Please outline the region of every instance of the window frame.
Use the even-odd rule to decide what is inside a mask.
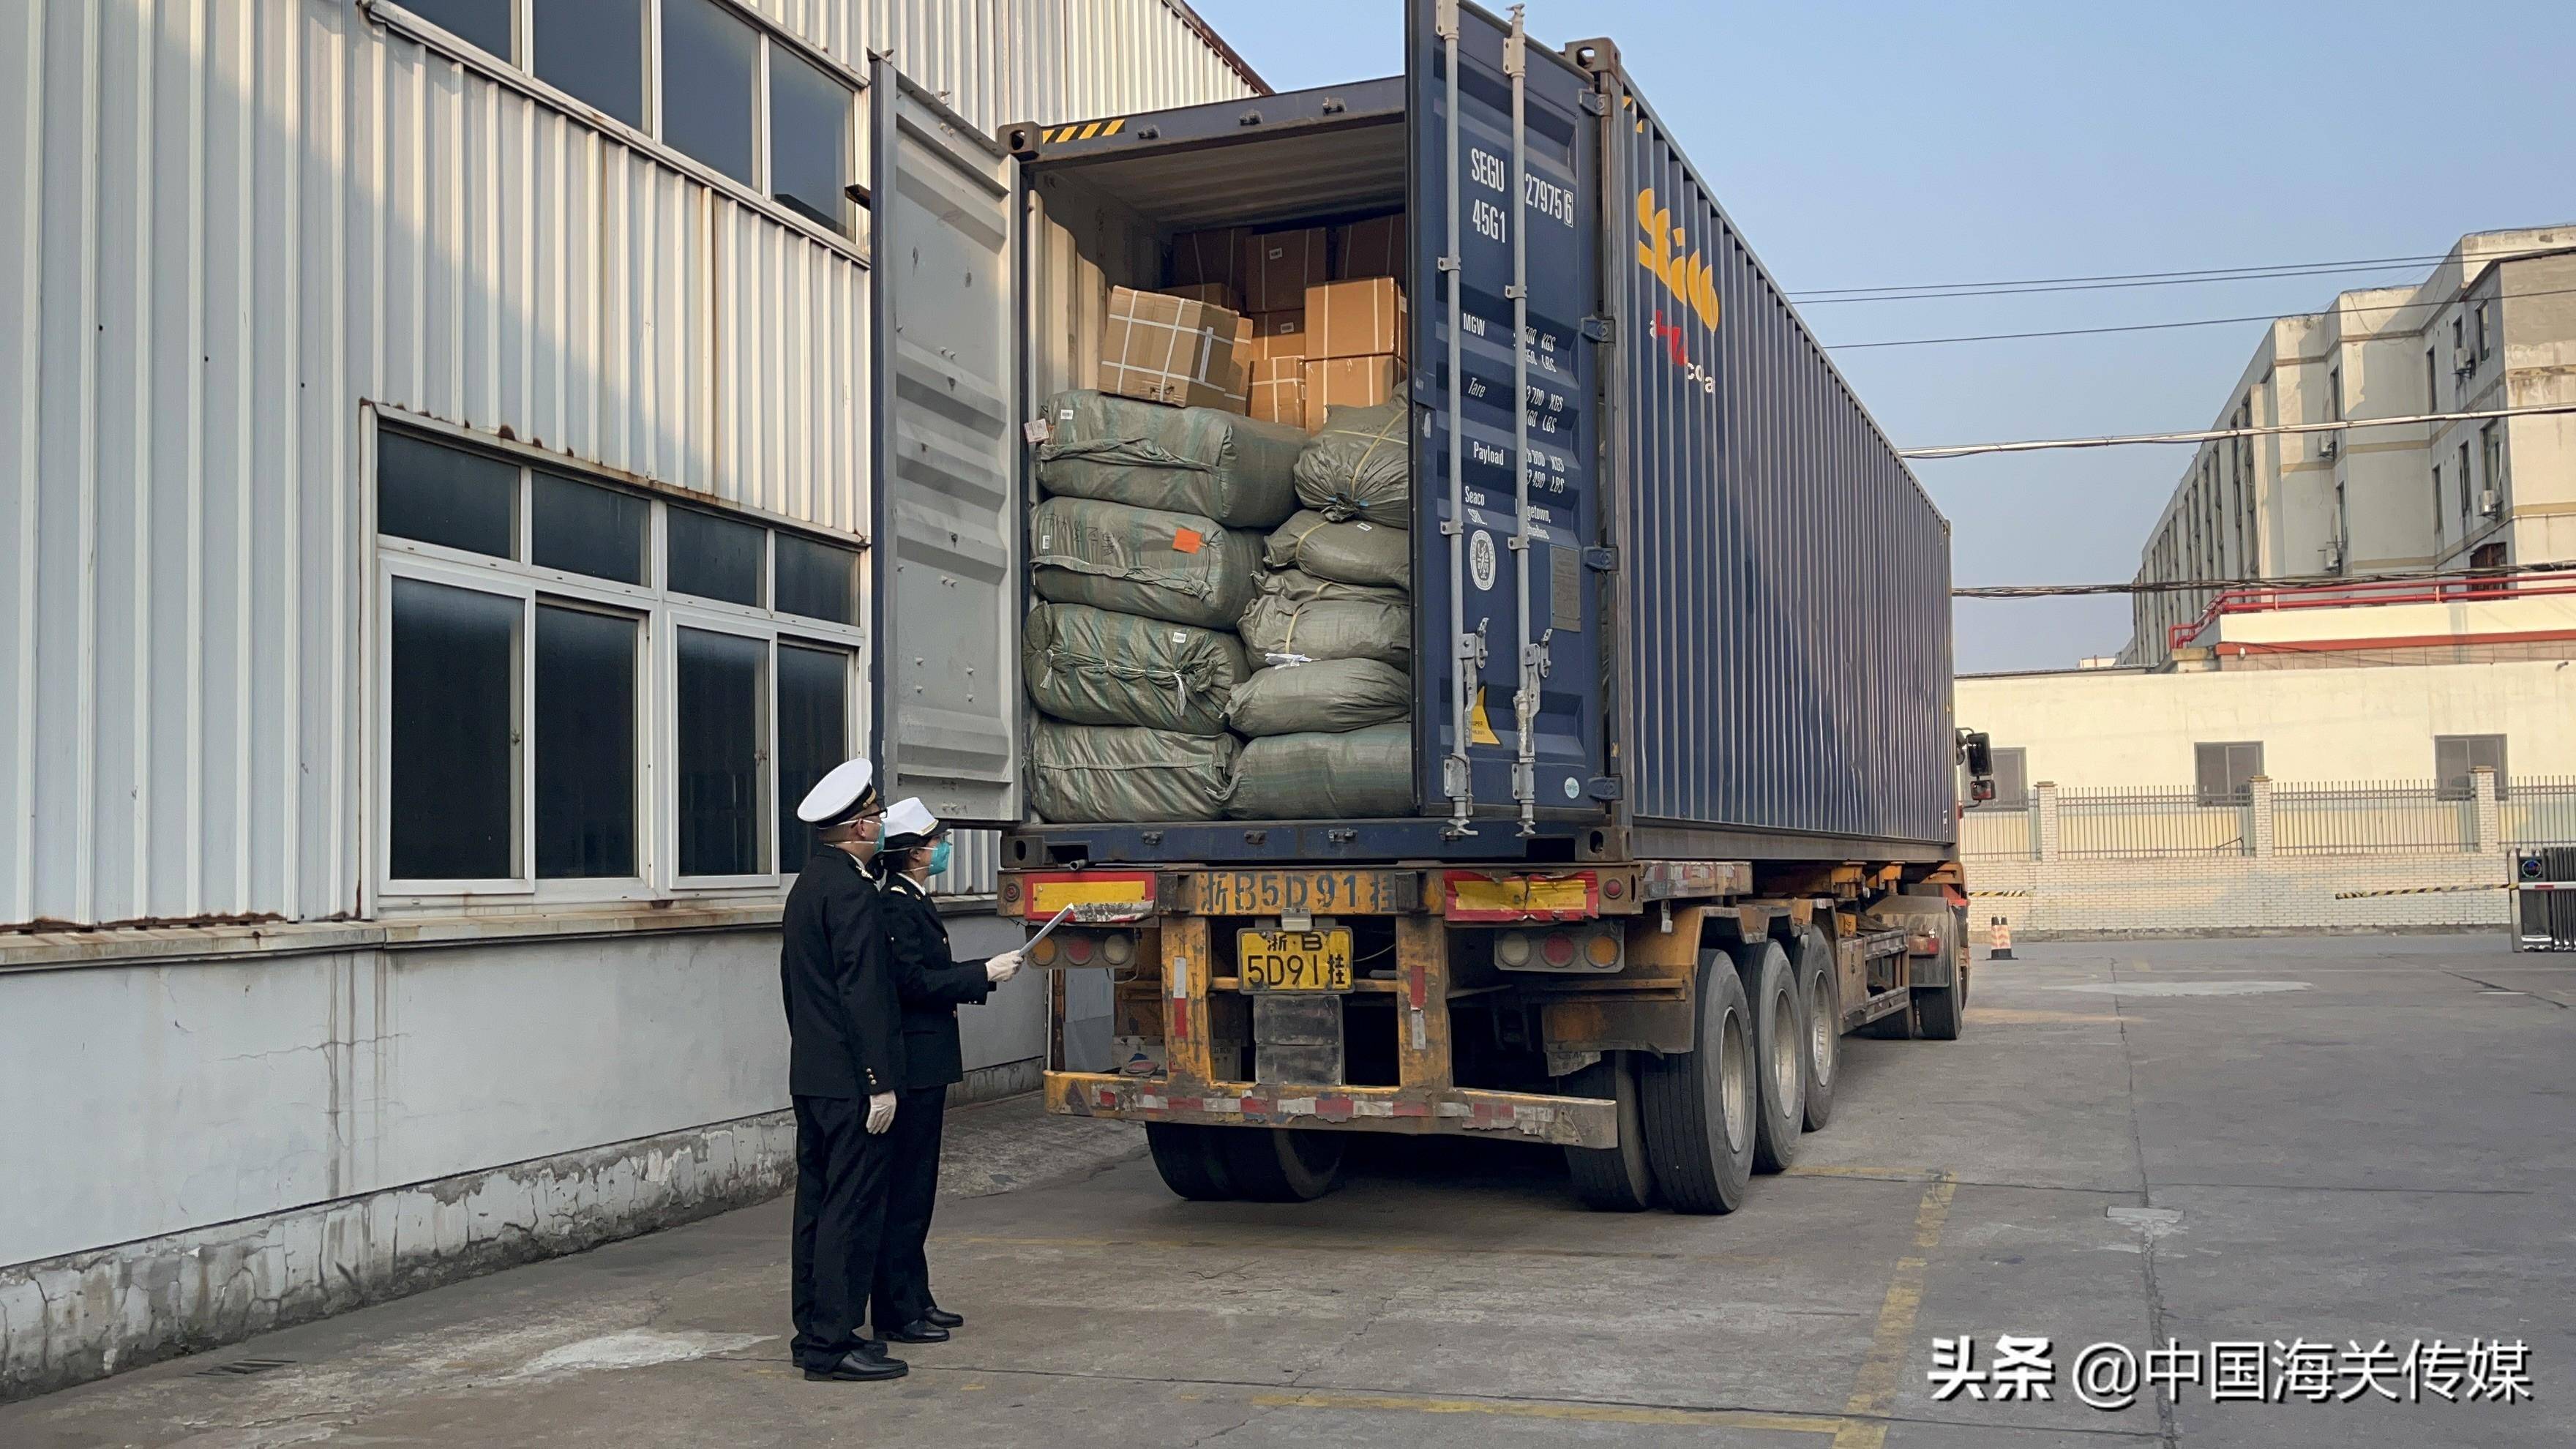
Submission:
[[[2436,734],[2433,738],[2435,755],[2434,770],[2437,797],[2446,801],[2474,800],[2474,772],[2478,763],[2472,758],[2468,761],[2456,790],[2444,773],[2441,758],[2445,745],[2457,745],[2467,754],[2473,754],[2477,746],[2484,742],[2493,741],[2495,759],[2494,768],[2495,798],[2502,802],[2509,794],[2509,736],[2501,731],[2473,734]]]
[[[2205,808],[2238,808],[2250,802],[2250,785],[2229,784],[2216,792],[2208,788],[2201,766],[2205,751],[2220,750],[2221,776],[2233,780],[2233,771],[2230,765],[2235,750],[2250,749],[2254,754],[2253,768],[2247,778],[2265,775],[2264,742],[2257,740],[2193,741],[2196,804]]]
[[[533,65],[533,27],[528,0],[511,0],[511,55],[499,55],[413,10],[402,0],[372,0],[369,14],[392,29],[537,100],[579,124],[588,126],[819,240],[863,264],[869,259],[861,242],[863,206],[851,199],[847,188],[859,181],[857,174],[845,180],[839,201],[843,226],[827,226],[769,195],[770,46],[782,45],[848,91],[850,102],[842,118],[844,162],[856,173],[862,161],[860,109],[869,79],[739,0],[710,1],[753,29],[760,43],[756,65],[754,183],[746,184],[662,139],[664,68],[661,40],[663,0],[642,0],[644,75],[642,126],[630,125],[538,75]]]
[[[776,855],[780,816],[793,805],[778,799],[777,653],[782,643],[842,653],[848,661],[844,718],[850,739],[865,740],[869,727],[868,600],[863,586],[856,601],[860,623],[848,624],[673,592],[668,586],[668,513],[673,507],[694,507],[763,529],[763,596],[775,600],[776,536],[787,531],[867,555],[867,543],[749,509],[719,508],[620,480],[570,460],[394,410],[369,407],[365,415],[363,519],[369,559],[369,750],[374,772],[362,801],[371,860],[363,876],[371,910],[392,914],[435,914],[467,906],[551,907],[771,895],[784,886]],[[391,874],[393,588],[401,578],[516,599],[512,876],[486,879],[402,879]],[[537,875],[535,647],[536,611],[549,601],[632,619],[638,624],[635,727],[636,875],[547,879]],[[678,870],[676,646],[683,627],[758,639],[765,648],[761,727],[763,814],[756,836],[766,870],[748,875],[684,876]],[[378,437],[386,431],[489,457],[517,468],[515,557],[506,559],[384,534],[376,529]],[[643,585],[532,564],[534,475],[543,472],[626,493],[648,503]]]

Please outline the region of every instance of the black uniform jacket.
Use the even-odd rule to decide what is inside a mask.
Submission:
[[[907,1086],[913,1088],[940,1087],[963,1079],[963,1070],[956,1005],[983,1002],[992,990],[982,962],[955,963],[942,917],[928,894],[907,876],[892,875],[882,894],[894,961],[894,974],[901,1003]]]
[[[782,918],[782,983],[791,1039],[790,1092],[798,1096],[857,1098],[900,1090],[905,1080],[900,1008],[886,929],[886,905],[878,886],[845,850],[824,847],[813,850],[788,896]]]

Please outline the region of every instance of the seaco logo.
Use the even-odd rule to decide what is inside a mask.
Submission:
[[[1637,247],[1638,264],[1661,280],[1667,290],[1708,328],[1716,329],[1720,318],[1720,302],[1709,263],[1696,251],[1681,253],[1687,239],[1683,231],[1671,225],[1670,209],[1659,207],[1652,187],[1640,190],[1636,203],[1637,222],[1643,236]]]

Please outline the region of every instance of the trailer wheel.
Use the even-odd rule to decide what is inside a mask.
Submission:
[[[1803,1126],[1806,1032],[1799,982],[1780,943],[1767,938],[1729,948],[1748,997],[1758,1085],[1753,1171],[1776,1174],[1792,1165]]]
[[[1613,1052],[1567,1079],[1563,1089],[1569,1095],[1616,1100],[1619,1144],[1611,1149],[1565,1148],[1565,1156],[1575,1193],[1587,1207],[1603,1211],[1636,1212],[1653,1206],[1654,1180],[1640,1115],[1636,1068],[1628,1052]]]
[[[1966,984],[1957,965],[1958,945],[1964,930],[1963,923],[1945,914],[1938,947],[1952,964],[1951,981],[1944,985],[1912,988],[1911,1012],[1919,1038],[1934,1040],[1957,1040],[1961,1032]]]
[[[1225,1174],[1242,1198],[1267,1202],[1309,1201],[1329,1193],[1340,1184],[1344,1143],[1340,1136],[1326,1131],[1270,1128],[1211,1128],[1223,1137]]]
[[[1799,932],[1794,948],[1795,976],[1801,992],[1805,1016],[1804,1130],[1821,1130],[1831,1118],[1835,1079],[1838,1073],[1841,1023],[1836,952],[1821,929],[1810,924]]]
[[[1732,961],[1723,951],[1702,951],[1697,974],[1696,1050],[1644,1060],[1639,1069],[1639,1105],[1654,1178],[1667,1203],[1677,1211],[1695,1214],[1727,1213],[1741,1206],[1749,1185],[1759,1096],[1747,999]]]
[[[1150,1122],[1145,1125],[1149,1151],[1159,1175],[1169,1189],[1182,1198],[1195,1201],[1231,1201],[1241,1196],[1227,1174],[1222,1133],[1233,1130],[1181,1123]]]

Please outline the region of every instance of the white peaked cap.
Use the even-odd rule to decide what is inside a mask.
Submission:
[[[919,837],[928,835],[938,828],[940,823],[928,807],[917,797],[907,797],[888,808],[884,820],[884,836],[889,840],[908,836]]]
[[[820,824],[839,820],[873,793],[873,765],[868,759],[856,758],[844,762],[825,775],[804,798],[797,809],[798,819],[810,824]]]

